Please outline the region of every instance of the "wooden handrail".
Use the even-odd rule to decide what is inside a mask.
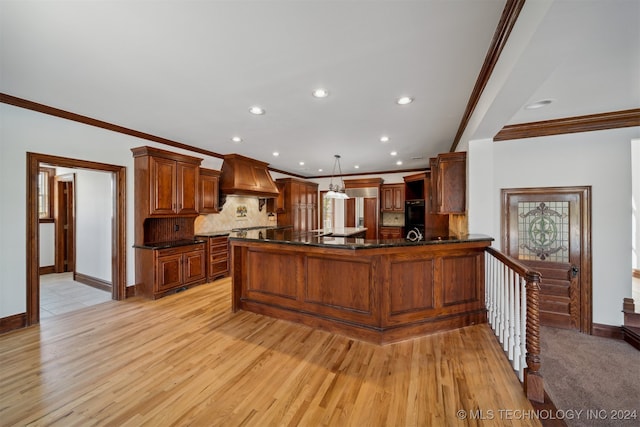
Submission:
[[[485,250],[502,262],[521,276],[525,278],[527,282],[535,282],[540,283],[541,279],[541,273],[531,269],[517,260],[503,253],[492,247],[487,247]]]
[[[537,402],[544,402],[544,388],[543,379],[540,373],[540,315],[539,311],[541,274],[537,271],[530,269],[525,265],[492,247],[487,247],[486,251],[510,269],[526,280],[526,360],[527,366],[524,376],[524,388],[528,399]]]

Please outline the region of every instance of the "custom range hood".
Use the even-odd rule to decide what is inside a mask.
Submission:
[[[219,188],[222,195],[234,195],[253,196],[261,198],[274,198],[278,196],[279,192],[268,170],[268,164],[246,157],[236,154],[225,155],[221,171]]]

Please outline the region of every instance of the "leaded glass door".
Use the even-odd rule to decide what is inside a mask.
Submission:
[[[584,255],[588,249],[590,236],[589,187],[550,188],[502,190],[503,216],[503,250],[510,256],[542,273],[540,309],[541,324],[545,325],[590,332],[591,324],[591,301],[590,284],[587,290],[583,286],[590,283],[590,257]]]

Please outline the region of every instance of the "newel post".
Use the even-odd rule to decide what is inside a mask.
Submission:
[[[539,309],[540,287],[540,274],[528,274],[526,277],[526,298],[527,302],[526,333],[526,357],[527,367],[525,371],[524,384],[524,388],[528,399],[537,402],[544,403],[544,388],[543,379],[540,373],[540,320]]]

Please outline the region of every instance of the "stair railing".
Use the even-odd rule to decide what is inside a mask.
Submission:
[[[528,399],[538,402],[544,402],[544,394],[543,379],[540,373],[540,331],[539,298],[541,276],[539,272],[530,269],[523,264],[491,247],[487,247],[485,254],[485,293],[488,321],[524,387]]]

